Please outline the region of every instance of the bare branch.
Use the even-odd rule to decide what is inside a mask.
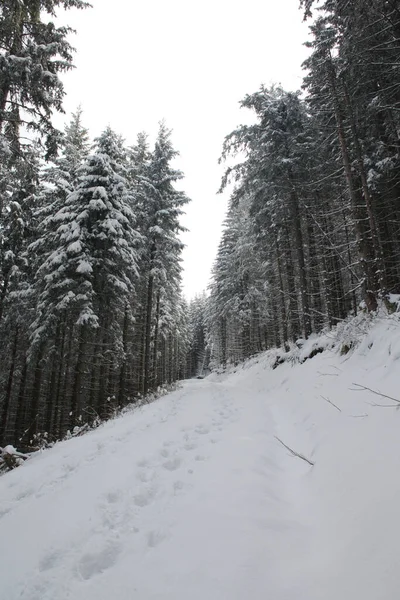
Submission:
[[[380,404],[373,402],[368,402],[369,405],[375,407],[395,408],[397,409],[400,408],[400,405],[398,404],[392,404],[388,405]]]
[[[376,390],[374,390],[366,386],[356,383],[352,383],[352,385],[356,386],[357,389],[352,389],[352,391],[369,391],[374,394],[384,398],[386,398],[400,404],[400,400],[398,399],[382,393]],[[377,405],[380,406],[395,406],[393,405]]]
[[[317,370],[318,375],[323,376],[338,376],[338,374],[336,373],[325,373],[318,371]]]
[[[337,409],[340,412],[342,412],[340,408],[326,397],[321,395],[320,397]]]
[[[314,466],[314,463],[302,454],[298,453],[284,443],[281,439],[276,436],[274,436],[292,455],[297,457],[305,461],[312,466]]]

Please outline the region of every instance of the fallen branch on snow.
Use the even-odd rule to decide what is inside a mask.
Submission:
[[[340,408],[326,397],[321,395],[321,398],[330,404],[334,407],[340,412],[342,412]]]
[[[382,393],[376,390],[374,390],[366,386],[356,383],[351,384],[355,386],[356,386],[357,389],[353,389],[352,391],[369,391],[374,394],[384,398],[386,398],[395,402],[399,405],[400,405],[400,400],[398,399]],[[383,406],[388,406],[397,406],[395,405],[382,405]],[[377,406],[381,406],[381,405],[377,405]]]
[[[312,466],[314,466],[315,463],[313,462],[303,455],[299,453],[298,453],[284,443],[281,439],[276,436],[273,436],[288,450],[289,450],[292,455],[297,457],[305,461]]]

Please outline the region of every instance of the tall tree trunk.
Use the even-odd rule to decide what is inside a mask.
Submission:
[[[360,207],[353,180],[353,176],[351,166],[351,161],[346,138],[341,106],[336,83],[336,73],[329,54],[326,58],[326,62],[331,92],[331,96],[333,101],[337,132],[347,184],[353,215],[354,226],[361,266],[364,278],[363,292],[364,298],[368,311],[375,311],[377,308],[377,303],[376,292],[377,288],[375,276],[371,266],[371,261],[368,249],[368,241],[366,238],[363,224],[363,219],[360,213]]]
[[[372,200],[367,181],[367,177],[364,164],[364,160],[353,109],[346,83],[343,78],[343,85],[345,102],[349,117],[353,141],[355,149],[357,162],[362,188],[371,234],[372,242],[375,258],[377,275],[379,282],[381,292],[385,293],[387,289],[387,283],[381,240],[374,212]]]
[[[146,315],[145,335],[144,358],[143,394],[146,395],[149,389],[150,368],[151,358],[150,354],[151,334],[152,316],[153,294],[154,277],[150,274],[148,280],[147,292]]]
[[[110,324],[109,317],[109,307],[105,306],[99,311],[105,315],[101,325],[102,333],[102,337],[100,346],[101,350],[99,381],[99,389],[97,402],[98,412],[101,418],[104,419],[108,417],[110,411],[108,397],[108,388],[111,364],[112,362],[108,350],[110,345],[109,328]]]
[[[281,338],[283,342],[288,341],[288,323],[286,307],[286,301],[283,278],[282,271],[281,256],[281,252],[278,238],[276,240],[275,246],[276,260],[276,264],[278,284],[279,287],[278,292],[280,299],[280,309],[278,321],[281,332]]]
[[[301,304],[301,320],[304,337],[308,338],[311,333],[311,324],[309,300],[309,294],[305,262],[303,236],[301,226],[301,218],[299,206],[299,200],[297,192],[295,188],[293,176],[289,168],[289,176],[292,188],[290,195],[290,210],[292,222],[292,228],[294,235],[295,250],[299,273],[300,294]]]
[[[299,318],[299,313],[297,289],[293,262],[293,257],[290,240],[289,227],[286,222],[283,226],[283,232],[285,236],[285,239],[283,243],[285,254],[284,261],[286,269],[287,291],[288,298],[287,301],[287,312],[288,322],[290,325],[290,338],[293,342],[301,333],[301,328]],[[289,340],[284,340],[285,342]]]
[[[227,359],[227,323],[225,317],[221,317],[219,322],[220,330],[220,359],[222,366],[226,367]]]
[[[41,396],[43,373],[44,368],[42,363],[44,355],[45,344],[41,343],[37,353],[34,370],[34,377],[32,389],[31,405],[29,415],[30,424],[26,434],[27,440],[30,441],[31,437],[37,433],[38,433],[39,419],[39,413]]]
[[[66,324],[66,319],[65,314],[62,315],[60,326],[60,343],[59,360],[57,368],[56,384],[55,388],[54,407],[54,412],[52,433],[57,440],[61,437],[60,426],[60,419],[61,409],[60,402],[63,371],[65,360],[64,352],[65,350]]]
[[[128,349],[128,339],[129,321],[129,317],[128,306],[125,307],[123,330],[123,336],[122,340],[123,346],[123,358],[119,376],[118,391],[117,404],[121,407],[125,406],[126,402],[126,379],[127,371]]]
[[[17,326],[16,329],[13,344],[11,352],[11,359],[7,381],[1,415],[0,416],[0,445],[2,445],[6,442],[5,437],[10,410],[15,368],[16,366],[16,358],[18,345],[19,335],[19,331]]]
[[[152,365],[152,374],[153,384],[155,388],[159,385],[158,363],[159,339],[159,331],[160,309],[160,293],[161,292],[157,291],[156,298],[155,326],[154,331],[153,356]]]
[[[309,275],[310,297],[310,302],[313,308],[312,321],[314,327],[314,331],[320,331],[324,323],[321,288],[320,281],[320,261],[317,248],[317,237],[313,226],[309,219],[307,219],[307,225],[309,256],[309,265],[310,271]]]
[[[0,320],[1,322],[3,316],[4,310],[4,306],[8,288],[9,280],[9,270],[7,270],[7,274],[3,275],[3,279],[1,291],[0,296]]]
[[[85,350],[87,334],[87,328],[84,324],[78,332],[79,343],[74,373],[70,405],[70,416],[69,425],[71,429],[77,424],[77,420],[81,409],[81,399],[82,377],[85,365]]]
[[[44,430],[51,436],[53,432],[53,421],[55,410],[54,400],[55,396],[57,377],[57,373],[60,362],[60,358],[58,349],[60,336],[60,323],[58,323],[55,337],[51,363],[50,376],[50,385],[45,400],[45,411]]]
[[[60,418],[59,427],[60,437],[62,437],[66,434],[69,427],[70,400],[68,392],[70,385],[70,375],[72,368],[72,350],[74,338],[74,328],[71,323],[68,329],[68,342],[65,362],[66,362],[65,372],[64,374],[63,383],[61,387],[60,402]]]

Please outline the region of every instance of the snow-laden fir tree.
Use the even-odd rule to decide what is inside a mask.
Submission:
[[[82,0],[3,0],[0,6],[0,136],[6,139],[13,155],[20,154],[20,130],[22,126],[45,137],[48,157],[55,153],[59,139],[59,133],[52,124],[51,115],[54,110],[61,111],[64,89],[59,74],[72,69],[72,55],[73,49],[68,40],[68,35],[74,31],[67,27],[57,27],[54,22],[57,8],[68,9],[73,7],[81,9],[90,5]]]
[[[269,296],[266,281],[266,269],[257,250],[256,237],[253,230],[249,212],[249,198],[236,190],[231,199],[217,256],[213,267],[209,298],[204,309],[204,317],[207,341],[211,354],[212,365],[226,364],[227,361],[238,362],[265,348],[266,324],[269,312]]]
[[[185,193],[176,189],[175,185],[183,176],[182,172],[174,168],[172,163],[179,153],[172,146],[170,131],[161,123],[155,145],[147,169],[148,189],[143,232],[145,240],[146,253],[143,263],[143,275],[146,280],[145,319],[143,369],[143,392],[147,393],[149,387],[156,384],[159,378],[158,371],[160,335],[163,331],[163,314],[179,300],[181,276],[180,258],[183,247],[179,235],[184,229],[180,222],[183,207],[189,200]]]
[[[25,390],[25,357],[28,341],[28,325],[33,317],[35,302],[34,276],[35,266],[28,246],[37,236],[37,221],[35,216],[38,194],[39,168],[40,155],[36,146],[32,145],[26,152],[24,160],[15,161],[9,176],[10,186],[5,201],[0,228],[0,337],[4,342],[0,349],[0,377],[2,405],[0,411],[0,440],[7,432],[13,432],[22,413],[24,403],[13,403],[13,395],[19,385],[19,394],[23,395]]]
[[[121,342],[122,334],[121,330],[126,312],[131,310],[134,285],[137,275],[138,249],[142,240],[135,228],[135,216],[132,211],[123,165],[124,153],[120,138],[108,127],[97,140],[95,150],[86,160],[79,170],[77,189],[68,195],[65,206],[43,221],[43,235],[48,248],[48,253],[37,273],[38,298],[37,317],[32,327],[32,353],[41,356],[47,340],[58,333],[60,324],[67,328],[67,336],[77,348],[75,356],[68,368],[73,370],[69,403],[63,398],[63,411],[70,410],[72,423],[80,413],[83,390],[83,373],[90,363],[94,381],[86,381],[85,388],[91,387],[90,393],[96,409],[103,415],[107,410],[108,386],[111,373],[119,369],[124,359]],[[39,407],[33,404],[32,417]],[[35,390],[34,399],[39,398],[39,392]],[[102,372],[102,386],[98,384]]]
[[[301,205],[304,197],[304,186],[307,182],[309,140],[304,105],[296,94],[286,92],[281,88],[275,86],[269,89],[262,87],[257,93],[247,96],[242,102],[242,106],[251,109],[257,117],[255,125],[243,126],[230,134],[225,140],[223,157],[241,150],[247,153],[247,160],[233,168],[246,182],[246,189],[251,189],[251,205],[250,210],[256,226],[258,235],[265,235],[271,228],[288,229],[293,251],[286,261],[290,269],[287,274],[289,279],[289,293],[293,298],[291,313],[293,335],[310,335],[311,328],[309,285],[307,275]],[[299,281],[298,299],[294,290],[296,277]]]

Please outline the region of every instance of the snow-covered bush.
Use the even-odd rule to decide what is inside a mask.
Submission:
[[[8,445],[3,448],[0,447],[0,473],[9,470],[11,470],[23,464],[24,461],[29,458],[29,455],[18,452],[12,445]]]

